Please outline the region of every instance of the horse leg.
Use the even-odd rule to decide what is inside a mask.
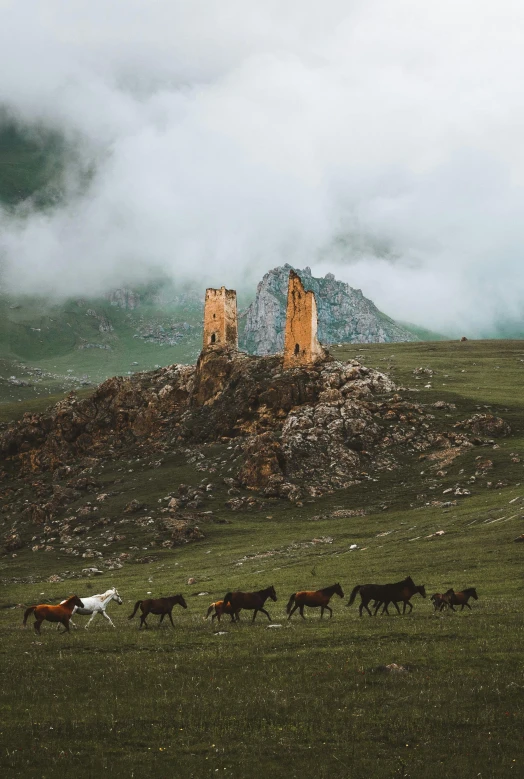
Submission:
[[[40,631],[41,625],[43,620],[36,620],[33,626],[38,635],[40,635]]]
[[[297,605],[296,603],[293,608],[290,612],[288,618],[288,620],[290,620],[293,614],[299,607],[298,603]],[[303,616],[303,614],[300,615]]]
[[[255,621],[258,611],[258,609],[255,609],[253,614],[252,623]]]
[[[94,610],[90,618],[87,623],[86,622],[85,629],[87,629],[88,628],[90,624],[93,620],[97,612],[95,611]],[[105,616],[105,612],[103,612]]]
[[[163,620],[165,616],[165,613],[164,613],[160,615],[159,625],[161,625]]]
[[[172,612],[170,611],[169,610],[168,614],[170,621],[173,627],[174,628],[175,628],[172,618]]]
[[[359,609],[360,611],[360,616],[362,616],[362,609],[365,608],[370,616],[372,616],[372,614],[368,606],[369,601],[367,602],[362,601]]]
[[[69,633],[70,632],[69,627],[69,619],[66,617],[62,619],[61,622],[64,626],[65,627],[65,631]]]
[[[140,623],[139,628],[140,629],[141,629],[143,625],[147,630],[148,626],[146,622],[146,618],[148,611],[147,613],[143,612],[141,615]]]
[[[471,610],[472,610],[472,608],[468,602],[466,602],[463,607],[463,609],[465,605],[466,606]]]
[[[401,614],[400,609],[397,602],[395,601],[393,601],[393,603],[396,609],[398,614],[400,615]]]
[[[115,629],[115,626],[108,614],[107,615],[106,611],[101,611],[102,615],[109,621],[110,625],[114,627]]]
[[[410,609],[409,613],[411,613],[413,609],[412,603],[409,601],[405,601],[404,604],[404,608],[403,613],[405,613],[407,605],[408,607],[409,605]]]
[[[379,609],[383,604],[383,602],[381,601],[376,601],[375,604],[374,616],[376,616],[377,612]]]
[[[327,609],[330,613],[330,618],[332,618],[332,611],[331,606],[330,608],[327,604],[325,607],[326,611]]]
[[[269,621],[271,621],[271,618],[269,614],[264,608],[260,608],[259,610],[267,616]]]

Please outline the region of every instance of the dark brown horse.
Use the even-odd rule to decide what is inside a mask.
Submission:
[[[406,614],[406,607],[409,606],[410,612],[414,609],[410,599],[413,595],[418,593],[424,598],[426,598],[426,593],[424,585],[415,585],[411,577],[407,577],[410,581],[405,587],[401,593],[401,597],[397,600],[393,600],[388,602],[384,602],[382,613],[389,613],[387,607],[391,601],[396,608],[398,613],[400,614],[399,603],[402,602],[403,606],[402,614]],[[375,602],[375,615],[382,604],[381,602]]]
[[[478,601],[478,596],[475,588],[468,588],[463,591],[456,592],[451,588],[442,596],[443,603],[439,606],[441,611],[446,605],[453,611],[455,611],[454,606],[461,605],[461,612],[466,605],[471,611],[471,607],[468,602],[470,598]]]
[[[222,599],[210,604],[205,619],[207,619],[214,609],[214,613],[212,615],[212,623],[216,617],[219,623],[222,615],[226,614],[231,616],[231,621],[234,622],[235,620],[235,613],[233,610],[231,605],[224,606]],[[239,619],[239,615],[236,618],[237,622]]]
[[[328,605],[331,598],[334,594],[338,594],[341,598],[345,597],[340,585],[337,583],[323,589],[315,591],[300,591],[292,594],[286,608],[289,620],[298,608],[301,616],[304,620],[304,605],[313,608],[320,607],[321,611],[320,617],[323,617],[324,610],[329,611],[331,619],[332,615],[332,610]]]
[[[391,584],[376,584],[356,585],[353,590],[347,605],[351,606],[355,599],[357,594],[361,594],[361,603],[359,607],[359,613],[361,617],[364,607],[370,616],[373,616],[368,605],[373,599],[376,603],[375,616],[380,605],[384,604],[384,611],[388,614],[387,606],[393,602],[399,614],[401,613],[397,603],[402,601],[407,602],[417,592],[421,591],[419,587],[415,585],[411,577],[409,576],[399,582]],[[423,597],[425,597],[425,592],[424,587],[422,584]]]
[[[69,632],[69,623],[75,607],[81,608],[85,607],[82,601],[77,595],[73,595],[62,603],[55,606],[44,604],[32,606],[26,609],[23,621],[24,628],[30,614],[34,612],[35,618],[34,628],[39,635],[40,633],[41,624],[45,620],[56,623],[60,623],[64,625],[66,632]]]
[[[187,607],[185,600],[181,594],[176,595],[164,598],[140,600],[136,602],[133,612],[127,619],[132,619],[140,606],[141,612],[141,619],[139,629],[143,626],[148,627],[146,620],[149,613],[160,615],[160,625],[167,614],[173,627],[175,627],[172,618],[172,610],[175,604],[180,604],[185,610]]]
[[[271,622],[270,614],[263,608],[266,600],[270,598],[276,603],[277,598],[274,586],[267,587],[269,588],[254,592],[244,592],[240,591],[234,592],[229,592],[224,596],[223,603],[223,607],[231,606],[236,619],[242,609],[254,610],[252,622],[254,622],[259,611],[266,615]]]

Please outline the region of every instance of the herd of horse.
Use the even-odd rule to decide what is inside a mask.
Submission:
[[[46,620],[57,624],[57,630],[62,624],[68,633],[70,625],[76,627],[71,619],[73,614],[90,615],[86,629],[97,614],[101,614],[115,627],[105,610],[112,600],[121,605],[123,601],[115,587],[102,594],[83,598],[73,595],[58,605],[39,604],[26,608],[22,625],[26,626],[28,617],[33,613],[35,617],[34,628],[39,635],[42,622]],[[376,616],[379,610],[389,615],[388,606],[393,604],[400,615],[400,604],[403,604],[402,615],[413,610],[411,599],[416,593],[426,598],[425,585],[416,585],[409,575],[400,582],[389,584],[373,584],[357,585],[353,588],[347,606],[351,606],[359,594],[361,598],[359,613],[362,618],[364,609],[372,616]],[[252,623],[261,611],[271,622],[271,616],[265,608],[266,600],[278,601],[274,585],[255,592],[236,591],[227,593],[222,600],[215,601],[209,606],[205,619],[212,615],[212,623],[216,617],[220,623],[222,615],[229,615],[232,622],[239,622],[241,610],[253,611]],[[286,607],[289,621],[297,609],[304,620],[304,608],[320,608],[320,618],[326,610],[332,618],[332,610],[329,604],[333,594],[343,598],[345,593],[337,582],[329,587],[314,591],[305,590],[292,593]],[[167,614],[173,627],[172,611],[176,603],[186,610],[187,604],[181,593],[170,597],[138,600],[129,619],[133,619],[139,608],[141,612],[139,629],[148,627],[146,619],[149,614],[160,615],[160,625]],[[469,599],[478,600],[476,588],[469,588],[459,592],[450,589],[443,593],[436,593],[430,597],[436,611],[443,611],[446,607],[454,611],[456,606],[467,607],[471,610]]]

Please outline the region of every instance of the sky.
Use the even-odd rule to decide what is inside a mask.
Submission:
[[[18,121],[60,130],[75,153],[64,177],[62,202],[43,213],[26,204],[15,213],[0,210],[0,271],[3,286],[13,291],[63,296],[96,295],[108,289],[167,276],[175,282],[246,289],[277,264],[310,265],[315,276],[330,272],[363,292],[390,316],[448,333],[486,334],[504,319],[524,319],[524,89],[524,5],[518,0],[443,0],[433,4],[412,0],[285,0],[190,0],[0,0],[0,102]],[[94,171],[88,187],[79,188],[79,174],[87,167]]]

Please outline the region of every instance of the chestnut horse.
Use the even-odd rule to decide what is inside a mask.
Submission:
[[[133,612],[128,618],[130,620],[134,617],[139,607],[141,610],[141,619],[139,629],[141,629],[143,625],[148,628],[146,620],[147,616],[151,613],[157,615],[161,615],[159,623],[160,625],[167,613],[173,627],[175,627],[172,618],[172,610],[175,604],[180,604],[185,610],[187,607],[185,600],[181,594],[177,594],[166,598],[140,600],[136,602]]]
[[[218,600],[217,602],[211,603],[208,609],[205,619],[207,619],[214,609],[214,613],[212,615],[212,623],[216,617],[217,618],[219,623],[223,614],[227,614],[231,616],[231,621],[234,622],[235,620],[235,614],[233,610],[231,605],[224,606],[222,600]],[[236,615],[236,621],[239,621],[239,615]]]
[[[23,622],[24,628],[30,614],[34,612],[35,617],[34,628],[39,635],[41,625],[44,620],[63,624],[67,633],[69,630],[69,623],[72,615],[75,608],[83,608],[84,605],[82,601],[77,595],[73,595],[62,603],[54,606],[45,604],[30,606],[25,612]]]
[[[335,593],[341,598],[345,597],[340,585],[337,583],[323,589],[315,591],[300,591],[292,594],[286,608],[289,620],[298,607],[301,616],[304,620],[304,605],[312,608],[321,607],[321,612],[320,617],[323,617],[324,610],[328,610],[332,618],[332,610],[328,605],[331,598]],[[295,604],[292,609],[293,602]]]
[[[365,607],[370,617],[372,615],[368,605],[371,600],[376,601],[375,616],[381,604],[385,604],[384,611],[389,614],[387,607],[389,603],[393,602],[399,614],[398,602],[403,601],[409,601],[410,597],[417,592],[421,592],[425,598],[425,591],[423,585],[419,587],[415,585],[411,577],[409,576],[397,583],[380,585],[376,584],[356,585],[353,590],[347,605],[351,606],[355,599],[357,594],[361,594],[361,603],[359,608],[360,617]]]
[[[272,621],[269,614],[263,607],[268,598],[276,602],[277,598],[274,586],[267,587],[269,588],[254,592],[229,592],[224,596],[223,603],[223,608],[230,606],[237,620],[241,609],[254,610],[252,622],[254,622],[259,610],[267,616],[269,621]]]

